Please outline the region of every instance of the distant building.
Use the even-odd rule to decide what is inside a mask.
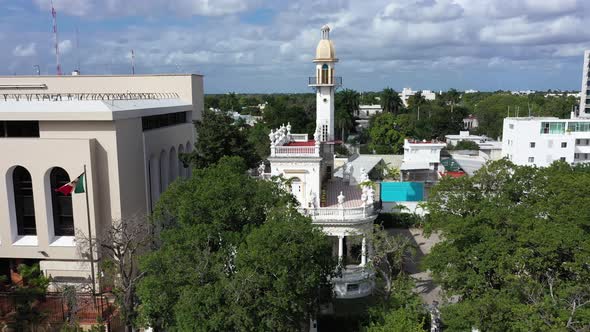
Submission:
[[[445,137],[448,144],[455,146],[461,141],[469,141],[473,142],[477,144],[479,148],[479,154],[483,159],[488,160],[497,160],[502,158],[502,146],[501,142],[492,140],[486,136],[471,135],[468,131],[460,131],[459,135],[446,135]]]
[[[437,141],[415,140],[404,139],[404,156],[401,168],[403,170],[437,170],[440,163],[440,158],[441,150],[446,147],[446,143]]]
[[[359,105],[359,109],[357,113],[357,116],[362,119],[367,119],[373,116],[382,112],[383,112],[381,105],[377,104],[374,104],[370,105]]]
[[[465,90],[464,93],[469,94],[476,93],[480,92],[478,90],[470,89],[469,90]]]
[[[478,119],[475,115],[469,114],[470,115],[463,119],[463,129],[467,130],[471,130],[477,128],[479,124]]]
[[[401,92],[400,96],[405,107],[408,107],[408,103],[409,97],[414,95],[419,91],[415,91],[410,88],[403,88],[402,92]],[[436,99],[436,93],[430,90],[422,90],[421,93],[423,97],[427,100],[431,101]]]
[[[178,158],[179,154],[191,151],[194,144],[195,132],[193,121],[200,119],[203,108],[203,78],[199,75],[166,75],[92,76],[77,75],[73,76],[20,76],[0,77],[0,157],[0,262],[0,276],[7,275],[14,282],[18,282],[17,266],[22,263],[38,263],[44,274],[53,277],[54,282],[85,283],[100,279],[96,264],[94,270],[98,275],[92,276],[89,260],[79,254],[75,241],[76,232],[96,234],[109,227],[112,221],[150,213],[163,191],[178,177],[187,177],[190,172]],[[85,171],[85,193],[70,195],[59,193],[56,189],[78,178]],[[89,201],[87,210],[85,198],[86,193]]]
[[[511,91],[511,94],[514,95],[528,95],[533,94],[537,91],[531,90],[522,90],[518,91]]]

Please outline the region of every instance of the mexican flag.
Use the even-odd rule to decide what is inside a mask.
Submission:
[[[85,192],[84,183],[84,179],[85,175],[84,173],[72,181],[54,190],[57,192],[59,192],[65,195],[68,195],[72,193],[72,192],[77,193],[83,193]]]

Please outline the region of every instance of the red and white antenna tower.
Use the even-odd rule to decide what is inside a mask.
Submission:
[[[53,26],[54,42],[55,51],[56,55],[56,67],[57,75],[62,75],[62,73],[59,56],[59,42],[58,38],[57,21],[57,15],[53,5],[53,0],[51,0],[51,6]]]

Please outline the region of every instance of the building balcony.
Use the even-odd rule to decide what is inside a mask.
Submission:
[[[359,207],[331,207],[309,208],[300,208],[299,212],[304,215],[311,217],[313,222],[319,224],[345,224],[349,225],[365,223],[373,220],[376,216],[372,204],[371,206]]]
[[[271,152],[270,157],[303,157],[310,158],[308,157],[320,158],[320,147],[315,145],[310,145],[306,146],[298,145],[275,146],[271,146]]]
[[[322,86],[333,86],[338,87],[342,86],[342,77],[327,77],[323,80],[319,77],[308,77],[308,85],[311,86],[315,87]]]
[[[343,299],[351,299],[365,297],[371,295],[374,288],[374,272],[370,269],[361,265],[348,265],[342,269],[342,273],[340,277],[332,278],[331,282],[333,285],[336,298]]]

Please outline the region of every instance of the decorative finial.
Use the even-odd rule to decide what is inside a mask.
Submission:
[[[345,195],[344,197],[342,190],[337,198],[339,206],[342,206],[344,202],[345,198]]]
[[[324,25],[323,27],[322,25],[321,31],[322,35],[322,39],[329,39],[329,37],[330,27],[328,25]]]

